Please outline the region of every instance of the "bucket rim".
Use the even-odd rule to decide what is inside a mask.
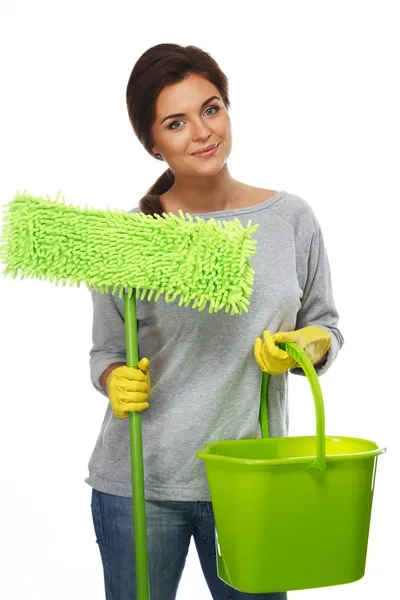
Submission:
[[[257,442],[266,443],[270,441],[275,441],[293,439],[301,441],[310,440],[317,440],[316,436],[289,436],[284,437],[264,438],[214,441],[206,444],[194,455],[201,460],[225,462],[235,464],[261,466],[270,466],[313,463],[316,459],[316,454],[297,457],[289,457],[273,459],[249,458],[239,458],[216,454],[210,454],[209,451],[214,445],[229,444],[233,442],[239,442],[245,444]],[[327,463],[337,461],[346,461],[370,458],[383,454],[387,451],[387,447],[379,447],[374,441],[363,438],[359,438],[346,436],[325,436],[325,440],[366,442],[375,446],[377,448],[361,452],[338,454],[326,454],[325,456]]]

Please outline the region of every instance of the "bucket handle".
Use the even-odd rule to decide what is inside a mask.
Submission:
[[[286,352],[290,356],[295,359],[297,363],[303,370],[309,382],[312,392],[314,401],[316,416],[316,458],[312,463],[310,468],[318,471],[326,471],[325,442],[325,415],[323,397],[318,377],[312,363],[303,349],[298,345],[294,343],[277,343],[278,347]],[[270,375],[263,371],[262,377],[260,412],[260,420],[262,435],[263,438],[269,438],[268,423],[267,400],[268,383]]]

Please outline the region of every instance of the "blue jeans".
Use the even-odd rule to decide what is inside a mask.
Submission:
[[[147,501],[146,505],[150,592],[151,600],[174,600],[176,595],[192,536],[193,536],[204,575],[213,599],[218,600],[286,600],[286,593],[258,594],[246,594],[239,592],[222,582],[217,576],[214,527],[214,520],[211,503],[207,502],[159,501]],[[106,494],[93,490],[91,506],[95,531],[103,565],[106,600],[136,600],[135,566],[132,515],[132,499]]]

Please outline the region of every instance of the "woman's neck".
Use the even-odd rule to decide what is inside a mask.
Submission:
[[[175,213],[181,210],[185,213],[205,213],[217,211],[227,210],[235,208],[242,192],[243,184],[233,179],[230,175],[227,166],[215,177],[208,177],[188,178],[176,177],[173,187],[167,192],[160,197],[165,211]]]

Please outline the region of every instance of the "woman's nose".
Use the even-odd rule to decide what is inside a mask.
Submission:
[[[192,137],[193,141],[205,141],[210,137],[211,133],[210,129],[209,129],[203,121],[199,120],[198,122],[193,123],[192,128]]]

